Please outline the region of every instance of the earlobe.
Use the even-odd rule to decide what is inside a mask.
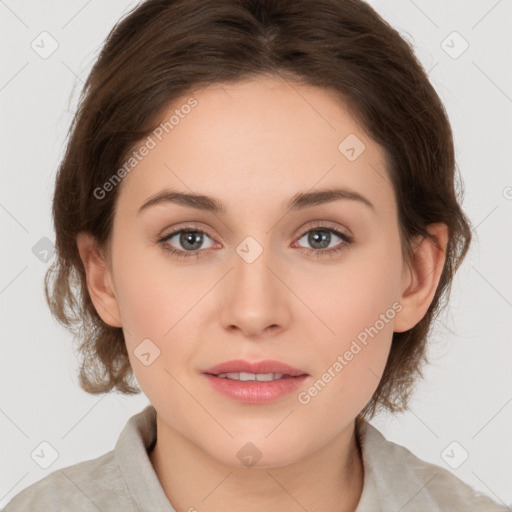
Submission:
[[[113,284],[113,280],[108,263],[104,257],[98,250],[94,238],[88,233],[82,232],[77,235],[77,247],[86,273],[87,287],[92,301],[97,312],[104,322],[113,327],[122,327],[120,314]]]
[[[444,266],[449,233],[447,225],[443,223],[430,224],[427,229],[440,247],[439,249],[431,238],[423,238],[413,246],[414,255],[412,263],[404,268],[401,292],[399,299],[403,309],[396,315],[394,325],[394,332],[403,332],[412,328],[423,318],[431,304],[438,286]]]

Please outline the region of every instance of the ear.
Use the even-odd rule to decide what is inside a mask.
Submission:
[[[432,301],[439,283],[446,257],[446,250],[449,234],[447,225],[443,223],[437,223],[428,225],[427,230],[435,239],[442,250],[438,249],[431,239],[421,237],[418,243],[413,247],[414,253],[413,261],[411,267],[404,262],[404,270],[400,296],[398,300],[402,306],[402,310],[395,316],[394,331],[401,332],[411,329],[424,317]]]
[[[77,235],[77,247],[86,272],[87,286],[91,299],[97,312],[104,322],[113,327],[122,327],[121,318],[115,293],[111,269],[107,260],[102,253],[98,251],[96,243],[93,237],[88,233],[82,232]]]

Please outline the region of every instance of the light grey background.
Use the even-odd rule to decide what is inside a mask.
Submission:
[[[371,421],[389,439],[405,446],[422,459],[446,467],[463,480],[500,502],[512,505],[512,380],[510,371],[512,316],[512,176],[509,152],[512,141],[512,6],[510,1],[373,0],[369,3],[412,44],[447,109],[454,132],[457,159],[465,187],[463,206],[477,230],[473,246],[454,283],[450,308],[440,319],[431,340],[431,365],[425,369],[425,380],[419,383],[410,412],[396,417],[381,416]],[[137,4],[132,1],[53,1],[0,0],[0,130],[1,180],[0,199],[1,247],[0,283],[1,339],[0,377],[1,400],[0,507],[27,486],[59,468],[99,456],[112,449],[127,419],[149,403],[145,396],[125,397],[120,395],[92,396],[80,390],[76,377],[77,364],[70,335],[52,319],[43,296],[43,275],[50,262],[41,261],[32,250],[44,255],[44,238],[55,241],[50,214],[54,177],[81,86],[106,36],[120,16]],[[59,454],[50,468],[41,469],[30,456],[46,440]],[[44,60],[30,46],[46,30],[59,43],[56,51]],[[454,440],[459,444],[447,452],[456,463],[464,449],[470,456],[458,469],[451,469],[441,455]],[[455,59],[465,42],[452,32],[457,31],[470,47]]]

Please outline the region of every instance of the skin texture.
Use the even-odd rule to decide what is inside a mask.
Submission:
[[[433,298],[444,263],[444,253],[427,239],[416,242],[414,266],[408,267],[402,258],[395,198],[386,171],[383,149],[368,137],[331,93],[311,86],[292,84],[277,78],[265,78],[227,85],[215,84],[193,93],[199,104],[123,179],[115,214],[111,250],[104,259],[87,234],[80,234],[77,241],[87,274],[88,289],[99,314],[106,323],[123,328],[132,366],[140,387],[157,410],[157,444],[149,456],[166,494],[176,510],[229,511],[293,510],[324,511],[355,511],[363,486],[363,466],[355,444],[354,419],[370,399],[384,370],[393,334],[410,329],[423,317]],[[219,394],[208,385],[201,371],[221,362],[238,358],[256,361],[275,358],[310,374],[300,390],[306,390],[348,349],[356,336],[392,307],[397,302],[402,308],[307,405],[300,404],[294,392],[270,404],[241,404]],[[171,203],[157,205],[138,215],[137,210],[149,197],[165,188],[214,196],[226,205],[227,214],[214,214]],[[333,186],[343,187],[359,192],[374,204],[375,211],[356,201],[340,200],[285,214],[283,206],[294,194]],[[304,236],[317,220],[353,236],[353,242],[336,255],[316,257],[306,251],[326,251]],[[157,240],[191,222],[207,233],[196,252],[206,251],[204,258],[177,258],[163,251],[164,244],[186,251],[178,236],[159,244]],[[355,161],[349,161],[337,146],[350,134],[355,134],[367,147]],[[160,356],[147,367],[133,353],[147,337],[160,349]],[[235,250],[248,235],[254,238],[264,251],[249,264]],[[236,454],[250,440],[263,455],[253,467],[245,467]],[[444,223],[430,227],[444,249],[448,234]],[[346,243],[331,232],[330,248]],[[189,96],[161,116],[165,121]]]

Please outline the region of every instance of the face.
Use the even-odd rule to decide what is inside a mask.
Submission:
[[[237,452],[250,440],[262,454],[261,466],[284,466],[321,449],[350,427],[377,387],[389,353],[393,333],[400,318],[400,297],[406,274],[401,252],[395,197],[385,167],[383,150],[364,133],[334,96],[322,89],[268,78],[227,85],[216,84],[194,93],[194,108],[183,108],[190,96],[173,105],[161,118],[164,123],[179,108],[178,123],[151,136],[155,145],[123,179],[113,222],[110,278],[115,297],[105,320],[114,325],[113,318],[117,316],[124,332],[131,364],[137,380],[164,424],[225,465],[242,465]],[[306,374],[293,390],[258,403],[239,400],[218,391],[203,372],[220,363],[237,359],[253,362],[272,360],[287,364]],[[159,201],[138,211],[150,199],[163,191],[209,196],[223,205],[223,210],[213,211],[173,201]],[[363,200],[331,196],[329,201],[301,201],[287,210],[289,203],[300,194],[338,188],[361,196]],[[138,147],[154,145],[145,140]]]

